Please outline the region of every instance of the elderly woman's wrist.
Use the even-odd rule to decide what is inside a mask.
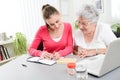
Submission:
[[[93,56],[97,54],[96,52],[98,51],[95,49],[87,49],[87,51],[88,55],[92,56],[91,55]]]
[[[98,55],[98,48],[96,48],[96,55]]]

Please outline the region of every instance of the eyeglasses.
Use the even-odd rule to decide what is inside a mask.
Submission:
[[[83,22],[76,20],[77,25],[87,26],[92,22],[85,21],[81,21]]]

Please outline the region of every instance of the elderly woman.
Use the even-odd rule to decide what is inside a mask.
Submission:
[[[103,54],[105,53],[107,48],[111,41],[115,40],[116,38],[116,37],[112,31],[109,25],[98,22],[99,16],[99,14],[95,8],[91,5],[86,5],[86,7],[85,5],[81,11],[79,11],[78,16],[78,21],[77,19],[78,27],[79,29],[76,30],[74,34],[74,42],[75,42],[74,46],[74,50],[73,52],[74,54],[79,56],[80,57],[92,56],[98,54]]]

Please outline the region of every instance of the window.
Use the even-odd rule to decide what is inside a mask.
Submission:
[[[24,21],[24,25],[23,29],[25,34],[26,34],[27,38],[28,41],[29,39],[28,43],[30,41],[31,43],[31,41],[34,37],[35,34],[40,26],[45,24],[43,19],[42,16],[42,12],[40,12],[43,5],[45,4],[49,4],[56,7],[58,9],[59,8],[58,1],[56,0],[21,0],[22,2],[21,6],[22,8],[24,18],[23,23]]]
[[[100,12],[103,12],[103,8],[104,8],[103,4],[103,0],[95,0],[95,4],[94,5],[96,9]]]
[[[113,18],[120,19],[120,0],[111,0],[111,7],[112,11],[111,9],[112,16]]]

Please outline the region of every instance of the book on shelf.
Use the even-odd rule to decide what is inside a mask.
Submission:
[[[0,61],[4,60],[3,59],[2,52],[0,48]]]
[[[2,45],[0,45],[0,51],[2,52],[0,52],[2,56],[2,60],[10,58],[7,48]]]

